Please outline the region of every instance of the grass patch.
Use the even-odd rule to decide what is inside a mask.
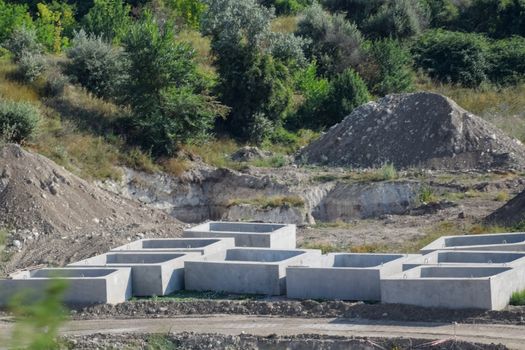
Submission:
[[[184,150],[185,151],[193,155],[202,159],[202,161],[210,165],[220,168],[232,167],[231,165],[237,163],[230,160],[230,155],[241,147],[234,140],[228,139],[217,139],[205,143],[188,145],[183,146]]]
[[[520,306],[525,305],[525,290],[521,290],[523,291],[517,291],[513,293],[512,294],[510,300],[510,305]]]
[[[306,202],[301,197],[294,195],[289,195],[287,196],[275,196],[248,198],[239,198],[230,200],[227,204],[228,207],[239,205],[252,205],[262,209],[267,209],[287,207],[292,208],[304,208]]]
[[[146,350],[176,350],[178,347],[171,341],[167,335],[159,334],[152,334],[147,337],[146,342]]]
[[[310,242],[311,243],[306,243],[300,246],[303,249],[317,249],[322,251],[322,254],[333,253],[339,253],[343,252],[350,253],[374,253],[383,252],[387,251],[387,247],[383,245],[375,244],[353,245],[336,245],[328,243]]]
[[[508,192],[502,191],[501,191],[497,193],[494,199],[496,201],[503,202],[507,202],[509,200],[509,196]]]
[[[426,204],[438,202],[439,198],[438,197],[434,192],[434,191],[431,187],[427,186],[422,186],[420,190],[418,198],[421,203],[426,203]]]
[[[178,177],[191,168],[191,167],[190,163],[186,160],[177,158],[171,158],[162,162],[162,167],[164,171],[174,176]]]
[[[38,102],[40,98],[38,90],[34,85],[30,85],[19,82],[12,78],[16,71],[17,67],[8,57],[0,58],[0,97],[11,100],[17,101]]]
[[[313,180],[314,182],[323,183],[335,181],[340,179],[340,177],[332,174],[324,174],[313,177],[312,181]]]
[[[350,172],[350,173],[341,178],[345,180],[350,180],[360,182],[370,182],[391,181],[399,178],[399,175],[393,164],[384,164],[381,168],[370,170]]]
[[[134,147],[129,150],[121,159],[124,164],[134,169],[138,170],[143,171],[151,174],[161,169],[153,160],[151,156],[144,152],[138,147]]]
[[[337,221],[329,222],[318,222],[314,225],[312,225],[312,228],[321,229],[328,229],[332,228],[345,229],[349,229],[353,227],[354,225],[350,223],[345,222],[341,220],[335,220]]]
[[[285,156],[281,154],[278,154],[267,158],[257,159],[246,163],[249,165],[256,166],[254,167],[273,168],[279,168],[285,166],[288,162]]]
[[[219,300],[223,299],[234,300],[255,300],[265,298],[261,295],[249,294],[234,294],[222,292],[208,291],[200,292],[181,290],[166,296],[142,297],[134,297],[129,301],[142,301],[146,300],[163,301],[187,302],[203,300]]]
[[[271,29],[273,32],[286,33],[292,33],[296,31],[297,29],[298,22],[299,18],[298,16],[280,16],[271,21]]]

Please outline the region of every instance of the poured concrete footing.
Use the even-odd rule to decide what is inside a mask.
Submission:
[[[296,249],[296,226],[289,224],[250,223],[237,222],[208,222],[183,231],[183,237],[206,237],[210,238],[221,237],[234,237],[236,247],[251,247],[281,249]]]
[[[173,252],[198,253],[203,255],[207,255],[225,254],[226,250],[235,247],[235,242],[234,238],[161,238],[157,239],[142,239],[118,247],[111,250],[113,252],[123,251],[132,252]]]
[[[288,298],[309,299],[326,299],[349,300],[376,301],[381,300],[380,278],[401,272],[403,263],[409,261],[415,255],[393,254],[363,254],[338,253],[326,255],[323,260],[322,267],[297,267],[293,266],[287,268],[287,294]]]
[[[64,281],[67,287],[62,301],[68,304],[78,306],[104,303],[111,304],[115,304],[123,302],[129,299],[132,294],[131,275],[131,268],[89,268],[49,268],[23,272],[16,275],[18,278],[12,279],[0,280],[0,305],[6,306],[14,296],[19,295],[23,297],[23,300],[37,300],[43,297],[45,290],[51,286],[54,279]]]
[[[407,270],[422,265],[437,265],[444,266],[449,265],[472,266],[477,266],[482,265],[504,267],[525,266],[525,252],[514,252],[504,251],[500,252],[494,251],[466,251],[454,250],[448,251],[438,250],[424,255],[420,255],[411,259],[403,264],[403,270]]]
[[[152,253],[130,252],[111,252],[87,259],[68,265],[69,266],[112,267],[114,268],[125,267],[132,268],[132,292],[134,296],[161,296],[169,294],[179,290],[184,289],[184,264],[187,259],[200,259],[202,254],[196,253]]]
[[[455,309],[468,308],[492,310],[499,310],[506,307],[513,292],[525,289],[525,268],[474,266],[467,267],[461,266],[428,266],[423,265],[403,272],[396,275],[386,277],[381,279],[381,300],[385,303],[407,304],[428,307],[438,307]]]
[[[487,251],[525,251],[525,233],[521,232],[519,233],[485,234],[479,235],[446,236],[439,238],[420,250],[423,255],[437,250],[464,250]]]
[[[282,295],[286,293],[286,267],[294,265],[302,265],[319,266],[321,258],[321,252],[317,250],[280,250],[256,248],[237,248],[228,250],[224,260],[210,261],[186,261],[185,266],[185,272],[186,290],[205,291],[209,290],[221,292],[274,295]]]

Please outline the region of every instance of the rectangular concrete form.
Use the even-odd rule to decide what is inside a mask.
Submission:
[[[132,271],[132,293],[136,296],[158,296],[167,295],[178,290],[184,289],[184,262],[189,259],[198,259],[202,256],[198,253],[163,253],[119,252],[111,252],[100,255],[68,265],[69,266],[110,267],[116,268],[121,267],[129,267]]]
[[[348,300],[376,301],[381,299],[380,284],[380,278],[401,272],[403,263],[409,261],[415,255],[393,254],[363,254],[338,253],[325,255],[321,267],[287,267],[287,294],[288,298],[309,299],[325,299]]]
[[[462,250],[491,251],[525,251],[525,233],[522,232],[518,233],[487,234],[479,235],[446,236],[440,238],[420,250],[423,255],[437,250]]]
[[[119,251],[138,252],[175,252],[198,253],[204,255],[213,255],[220,254],[225,255],[226,250],[235,247],[235,242],[234,238],[160,238],[158,239],[142,239],[118,247],[111,250],[113,252]]]
[[[450,265],[473,266],[477,266],[482,265],[510,267],[516,266],[525,265],[525,253],[504,251],[499,252],[495,251],[459,251],[461,250],[443,251],[439,250],[413,258],[403,264],[403,270],[407,270],[422,265]]]
[[[86,305],[103,303],[114,304],[120,303],[128,300],[131,296],[131,268],[47,268],[38,270],[28,271],[18,274],[16,279],[0,280],[0,305],[6,305],[12,297],[20,293],[31,300],[36,300],[42,298],[44,290],[49,286],[53,279],[65,280],[67,287],[63,301],[68,304],[73,305]]]
[[[296,249],[296,226],[289,224],[250,223],[234,222],[208,222],[183,231],[183,237],[234,237],[236,247],[251,247],[281,249]]]
[[[294,265],[301,265],[320,266],[321,252],[317,250],[279,250],[256,248],[236,248],[228,250],[224,260],[210,261],[186,261],[185,266],[185,272],[186,290],[205,291],[209,290],[223,292],[274,295],[281,295],[286,293],[286,267]]]
[[[455,309],[466,308],[497,310],[505,308],[508,304],[513,292],[525,289],[525,272],[523,268],[474,266],[467,267],[461,266],[420,266],[396,275],[383,278],[381,282],[381,294],[382,302],[414,305],[426,307],[438,307]]]

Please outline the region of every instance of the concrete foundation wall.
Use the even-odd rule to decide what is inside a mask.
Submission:
[[[434,265],[438,264],[443,265],[460,265],[464,266],[485,264],[489,265],[502,264],[500,265],[514,266],[525,265],[525,252],[521,253],[517,252],[476,251],[435,251],[428,254],[412,259],[406,263],[403,264],[403,270],[407,270],[422,265]]]
[[[277,251],[266,249],[237,248],[228,250],[225,261],[186,261],[185,266],[185,274],[186,290],[205,291],[210,290],[223,292],[274,295],[281,295],[286,293],[286,267],[292,265],[320,265],[321,252],[313,250]]]
[[[497,267],[478,266],[474,267],[452,266],[420,266],[393,276],[382,278],[381,283],[381,294],[382,302],[416,305],[426,307],[438,307],[458,309],[463,308],[470,308],[496,310],[504,308],[508,303],[513,291],[525,289],[525,276],[523,268]]]
[[[206,237],[210,238],[221,237],[234,237],[236,247],[252,247],[282,249],[296,249],[296,226],[287,224],[271,224],[249,223],[223,222],[208,222],[183,231],[183,237]]]
[[[376,301],[381,299],[380,282],[381,277],[402,272],[402,264],[410,259],[413,255],[393,254],[352,254],[338,253],[336,254],[329,254],[324,258],[322,267],[287,267],[287,296],[291,298],[306,299],[326,299]]]
[[[437,250],[464,250],[487,251],[525,251],[525,233],[505,233],[501,234],[468,235],[460,236],[449,236],[441,237],[420,250],[423,255]]]
[[[120,303],[129,299],[132,295],[131,274],[131,269],[127,268],[121,268],[117,269],[111,268],[51,268],[32,271],[19,274],[20,279],[0,280],[0,305],[6,305],[12,297],[18,294],[22,294],[31,300],[37,300],[43,297],[43,292],[52,282],[53,278],[64,280],[68,286],[63,300],[66,304],[78,306],[103,303],[114,304]]]
[[[135,241],[118,247],[111,250],[111,251],[152,252],[195,252],[205,255],[225,253],[226,249],[235,248],[235,238],[227,237],[225,238],[175,238],[171,239],[167,238],[153,239],[144,239]]]
[[[200,259],[202,254],[196,253],[156,253],[126,252],[122,251],[120,252],[112,252],[87,259],[68,265],[69,266],[83,266],[124,267],[128,267],[132,269],[132,287],[133,295],[138,296],[159,296],[166,295],[178,290],[184,289],[184,262],[189,259]]]

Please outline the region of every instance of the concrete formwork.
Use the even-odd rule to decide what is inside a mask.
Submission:
[[[403,272],[396,275],[386,277],[381,279],[381,298],[383,303],[394,303],[415,305],[425,307],[462,308],[469,308],[495,310],[500,310],[507,306],[513,292],[525,289],[525,275],[523,267],[513,268],[509,267],[475,266],[428,266],[423,265]]]
[[[186,289],[200,291],[210,290],[223,292],[274,295],[281,295],[286,293],[286,267],[293,265],[302,265],[319,266],[321,258],[321,252],[317,250],[280,250],[256,248],[236,248],[227,250],[225,260],[207,261],[186,261],[185,266],[185,273]]]
[[[183,237],[231,237],[235,238],[235,243],[236,247],[252,247],[282,249],[296,249],[296,226],[289,224],[250,223],[234,222],[208,222],[183,231]]]
[[[525,251],[525,235],[524,231],[519,233],[486,234],[480,235],[446,236],[440,238],[431,243],[420,250],[423,255],[437,250],[462,250],[491,251]]]
[[[6,305],[12,297],[20,293],[31,300],[40,299],[43,295],[43,291],[49,286],[53,279],[57,279],[65,281],[67,285],[67,289],[64,295],[63,301],[68,304],[75,305],[85,305],[102,303],[115,304],[123,302],[127,300],[131,297],[131,268],[46,268],[37,270],[29,271],[17,274],[15,279],[8,279],[0,280],[0,305]]]
[[[509,266],[516,266],[525,265],[525,252],[493,251],[461,251],[457,250],[447,251],[440,250],[438,251],[434,251],[425,255],[421,255],[413,258],[403,264],[403,270],[408,270],[421,265],[457,265],[466,266],[489,265],[500,265],[504,267]]]
[[[193,252],[199,253],[203,255],[213,255],[220,254],[225,255],[226,250],[235,247],[235,238],[160,238],[158,239],[142,239],[118,247],[111,250],[113,252],[119,251],[138,252],[184,252],[188,253]]]
[[[166,295],[178,290],[184,289],[184,262],[189,259],[198,259],[202,256],[198,253],[152,253],[130,252],[110,252],[67,265],[71,266],[112,267],[128,267],[132,269],[132,293],[136,296],[157,296]]]
[[[293,266],[287,268],[287,294],[288,298],[311,299],[363,300],[368,301],[381,300],[380,278],[401,272],[403,263],[409,261],[415,255],[395,254],[364,254],[336,253],[325,256],[321,267],[297,267]]]

